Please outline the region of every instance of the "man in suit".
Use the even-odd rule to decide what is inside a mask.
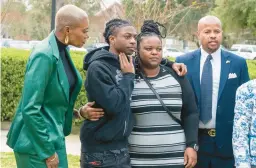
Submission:
[[[198,37],[201,44],[200,49],[176,58],[176,62],[187,64],[187,69],[188,71],[187,76],[194,90],[197,102],[198,109],[200,113],[199,134],[199,142],[198,161],[197,168],[229,168],[234,167],[234,160],[232,148],[232,134],[235,100],[235,95],[238,87],[249,80],[248,70],[245,59],[229,52],[221,49],[220,46],[222,39],[222,25],[220,20],[214,16],[206,16],[198,21]]]

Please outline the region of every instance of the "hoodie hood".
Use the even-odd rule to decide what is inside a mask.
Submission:
[[[83,62],[83,69],[86,70],[87,70],[89,66],[93,61],[101,59],[107,60],[111,59],[109,60],[114,60],[118,61],[118,57],[114,54],[110,52],[109,51],[109,46],[104,46],[106,47],[101,47],[94,50],[93,50],[87,54],[85,56]]]

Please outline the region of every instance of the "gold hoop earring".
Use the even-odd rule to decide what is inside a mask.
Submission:
[[[65,42],[64,40],[65,44],[68,44],[69,40],[69,37],[67,35],[65,38]]]

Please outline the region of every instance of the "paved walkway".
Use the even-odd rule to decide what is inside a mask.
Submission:
[[[72,134],[67,137],[66,138],[66,142],[67,154],[78,155],[80,155],[80,147],[81,149],[80,144],[79,135],[72,135]],[[6,136],[8,132],[8,130],[1,130],[1,137],[0,142],[1,140],[0,152],[12,152],[12,149],[7,146],[6,143],[7,139]]]

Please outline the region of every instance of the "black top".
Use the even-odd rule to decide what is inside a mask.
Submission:
[[[69,94],[71,95],[75,87],[76,81],[76,75],[74,69],[73,69],[70,61],[71,61],[69,57],[68,56],[66,48],[68,46],[64,44],[58,40],[56,36],[55,36],[57,43],[59,51],[59,54],[61,58],[65,71],[66,74],[68,79],[69,85],[70,86],[69,89]]]
[[[85,88],[87,92],[88,101],[95,101],[96,103],[94,107],[104,108],[104,116],[97,121],[93,121],[85,120],[81,128],[80,135],[81,142],[82,152],[98,152],[112,150],[119,150],[123,148],[127,148],[128,142],[127,138],[130,134],[132,130],[134,120],[131,112],[130,103],[130,99],[134,85],[134,79],[135,75],[132,73],[122,73],[120,69],[120,65],[118,60],[118,56],[108,51],[110,49],[107,47],[94,50],[87,55],[84,61],[84,67],[87,72],[85,84]]]

